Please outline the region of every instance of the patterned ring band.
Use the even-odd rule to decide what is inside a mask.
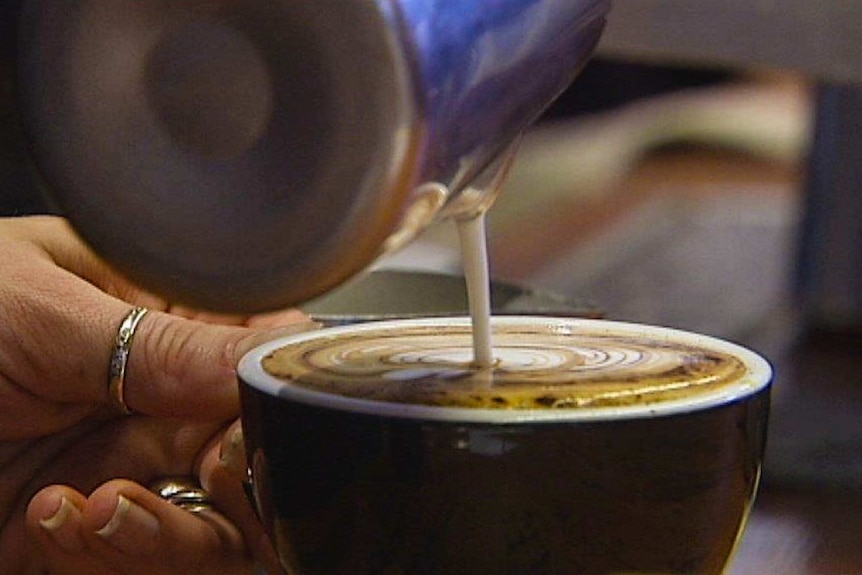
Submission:
[[[165,477],[149,485],[150,490],[171,503],[191,513],[199,514],[211,511],[213,506],[208,492],[194,483],[191,478],[183,477]]]
[[[119,326],[110,360],[108,390],[112,405],[121,414],[128,415],[132,412],[125,400],[125,373],[131,347],[137,326],[148,310],[143,307],[136,307],[127,314]]]

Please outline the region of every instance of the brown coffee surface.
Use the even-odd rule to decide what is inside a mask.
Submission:
[[[472,366],[472,337],[469,325],[432,326],[414,325],[393,330],[384,328],[317,336],[275,350],[263,358],[262,367],[270,374],[298,387],[355,398],[409,404],[455,407],[510,409],[567,409],[645,405],[701,397],[738,384],[748,371],[744,361],[723,351],[662,335],[634,334],[623,331],[581,331],[567,323],[544,323],[494,326],[493,335],[495,364],[487,369]]]

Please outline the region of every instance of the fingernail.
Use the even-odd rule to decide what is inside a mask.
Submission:
[[[119,495],[117,505],[113,514],[107,523],[95,532],[103,539],[116,548],[128,554],[145,554],[155,550],[160,526],[157,517],[142,507],[134,503],[123,495]]]
[[[235,427],[228,435],[228,437],[222,442],[219,463],[222,467],[226,468],[232,476],[244,478],[247,476],[247,467],[245,459],[244,440],[241,427]]]
[[[75,552],[81,549],[83,545],[79,529],[81,515],[80,510],[76,507],[65,497],[61,497],[59,505],[54,514],[39,521],[42,528],[46,530],[57,545],[64,550],[68,552]]]
[[[265,343],[279,338],[319,329],[324,325],[322,323],[313,321],[304,321],[295,323],[261,332],[256,333],[238,342],[234,350],[235,361],[239,361],[243,356],[254,348]]]

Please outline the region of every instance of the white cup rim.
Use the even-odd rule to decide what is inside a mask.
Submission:
[[[594,333],[630,335],[641,334],[725,353],[739,358],[748,370],[737,382],[690,398],[658,402],[653,404],[555,409],[492,409],[405,404],[342,396],[293,385],[268,373],[261,365],[263,357],[286,345],[341,334],[393,328],[399,326],[470,326],[470,317],[441,317],[379,321],[329,328],[281,337],[265,343],[249,351],[239,363],[237,372],[241,383],[270,396],[326,409],[385,417],[447,422],[498,424],[519,424],[523,423],[609,421],[648,418],[703,411],[732,403],[754,395],[771,384],[773,375],[772,367],[766,359],[749,349],[729,341],[697,333],[659,326],[607,320],[538,316],[496,316],[492,318],[492,325],[550,324]]]

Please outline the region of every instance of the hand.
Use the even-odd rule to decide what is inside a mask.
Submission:
[[[217,505],[202,514],[193,514],[169,503],[137,484],[127,480],[112,480],[100,486],[87,497],[69,487],[57,485],[46,487],[32,499],[27,512],[27,526],[52,575],[134,573],[174,574],[199,572],[209,574],[252,575],[262,567],[271,575],[283,573],[276,557],[245,497],[240,483],[247,476],[238,420],[221,439],[202,451],[196,464],[202,484],[210,493]]]
[[[0,526],[0,563],[8,573],[136,573],[241,572],[252,568],[247,549],[261,550],[259,531],[237,498],[238,484],[221,471],[218,454],[225,429],[238,415],[238,402],[234,367],[241,354],[272,334],[262,330],[282,326],[290,332],[308,326],[306,318],[297,310],[252,317],[233,317],[194,313],[136,288],[105,265],[74,235],[65,221],[56,217],[0,219]],[[193,476],[206,461],[214,462],[209,475],[237,522],[208,522],[170,504],[141,487],[162,476]],[[124,417],[112,409],[107,387],[108,364],[118,325],[134,305],[150,308],[138,327],[127,365],[125,400],[135,414]],[[131,520],[114,529],[105,527],[116,514]],[[241,538],[237,524],[247,531]]]

